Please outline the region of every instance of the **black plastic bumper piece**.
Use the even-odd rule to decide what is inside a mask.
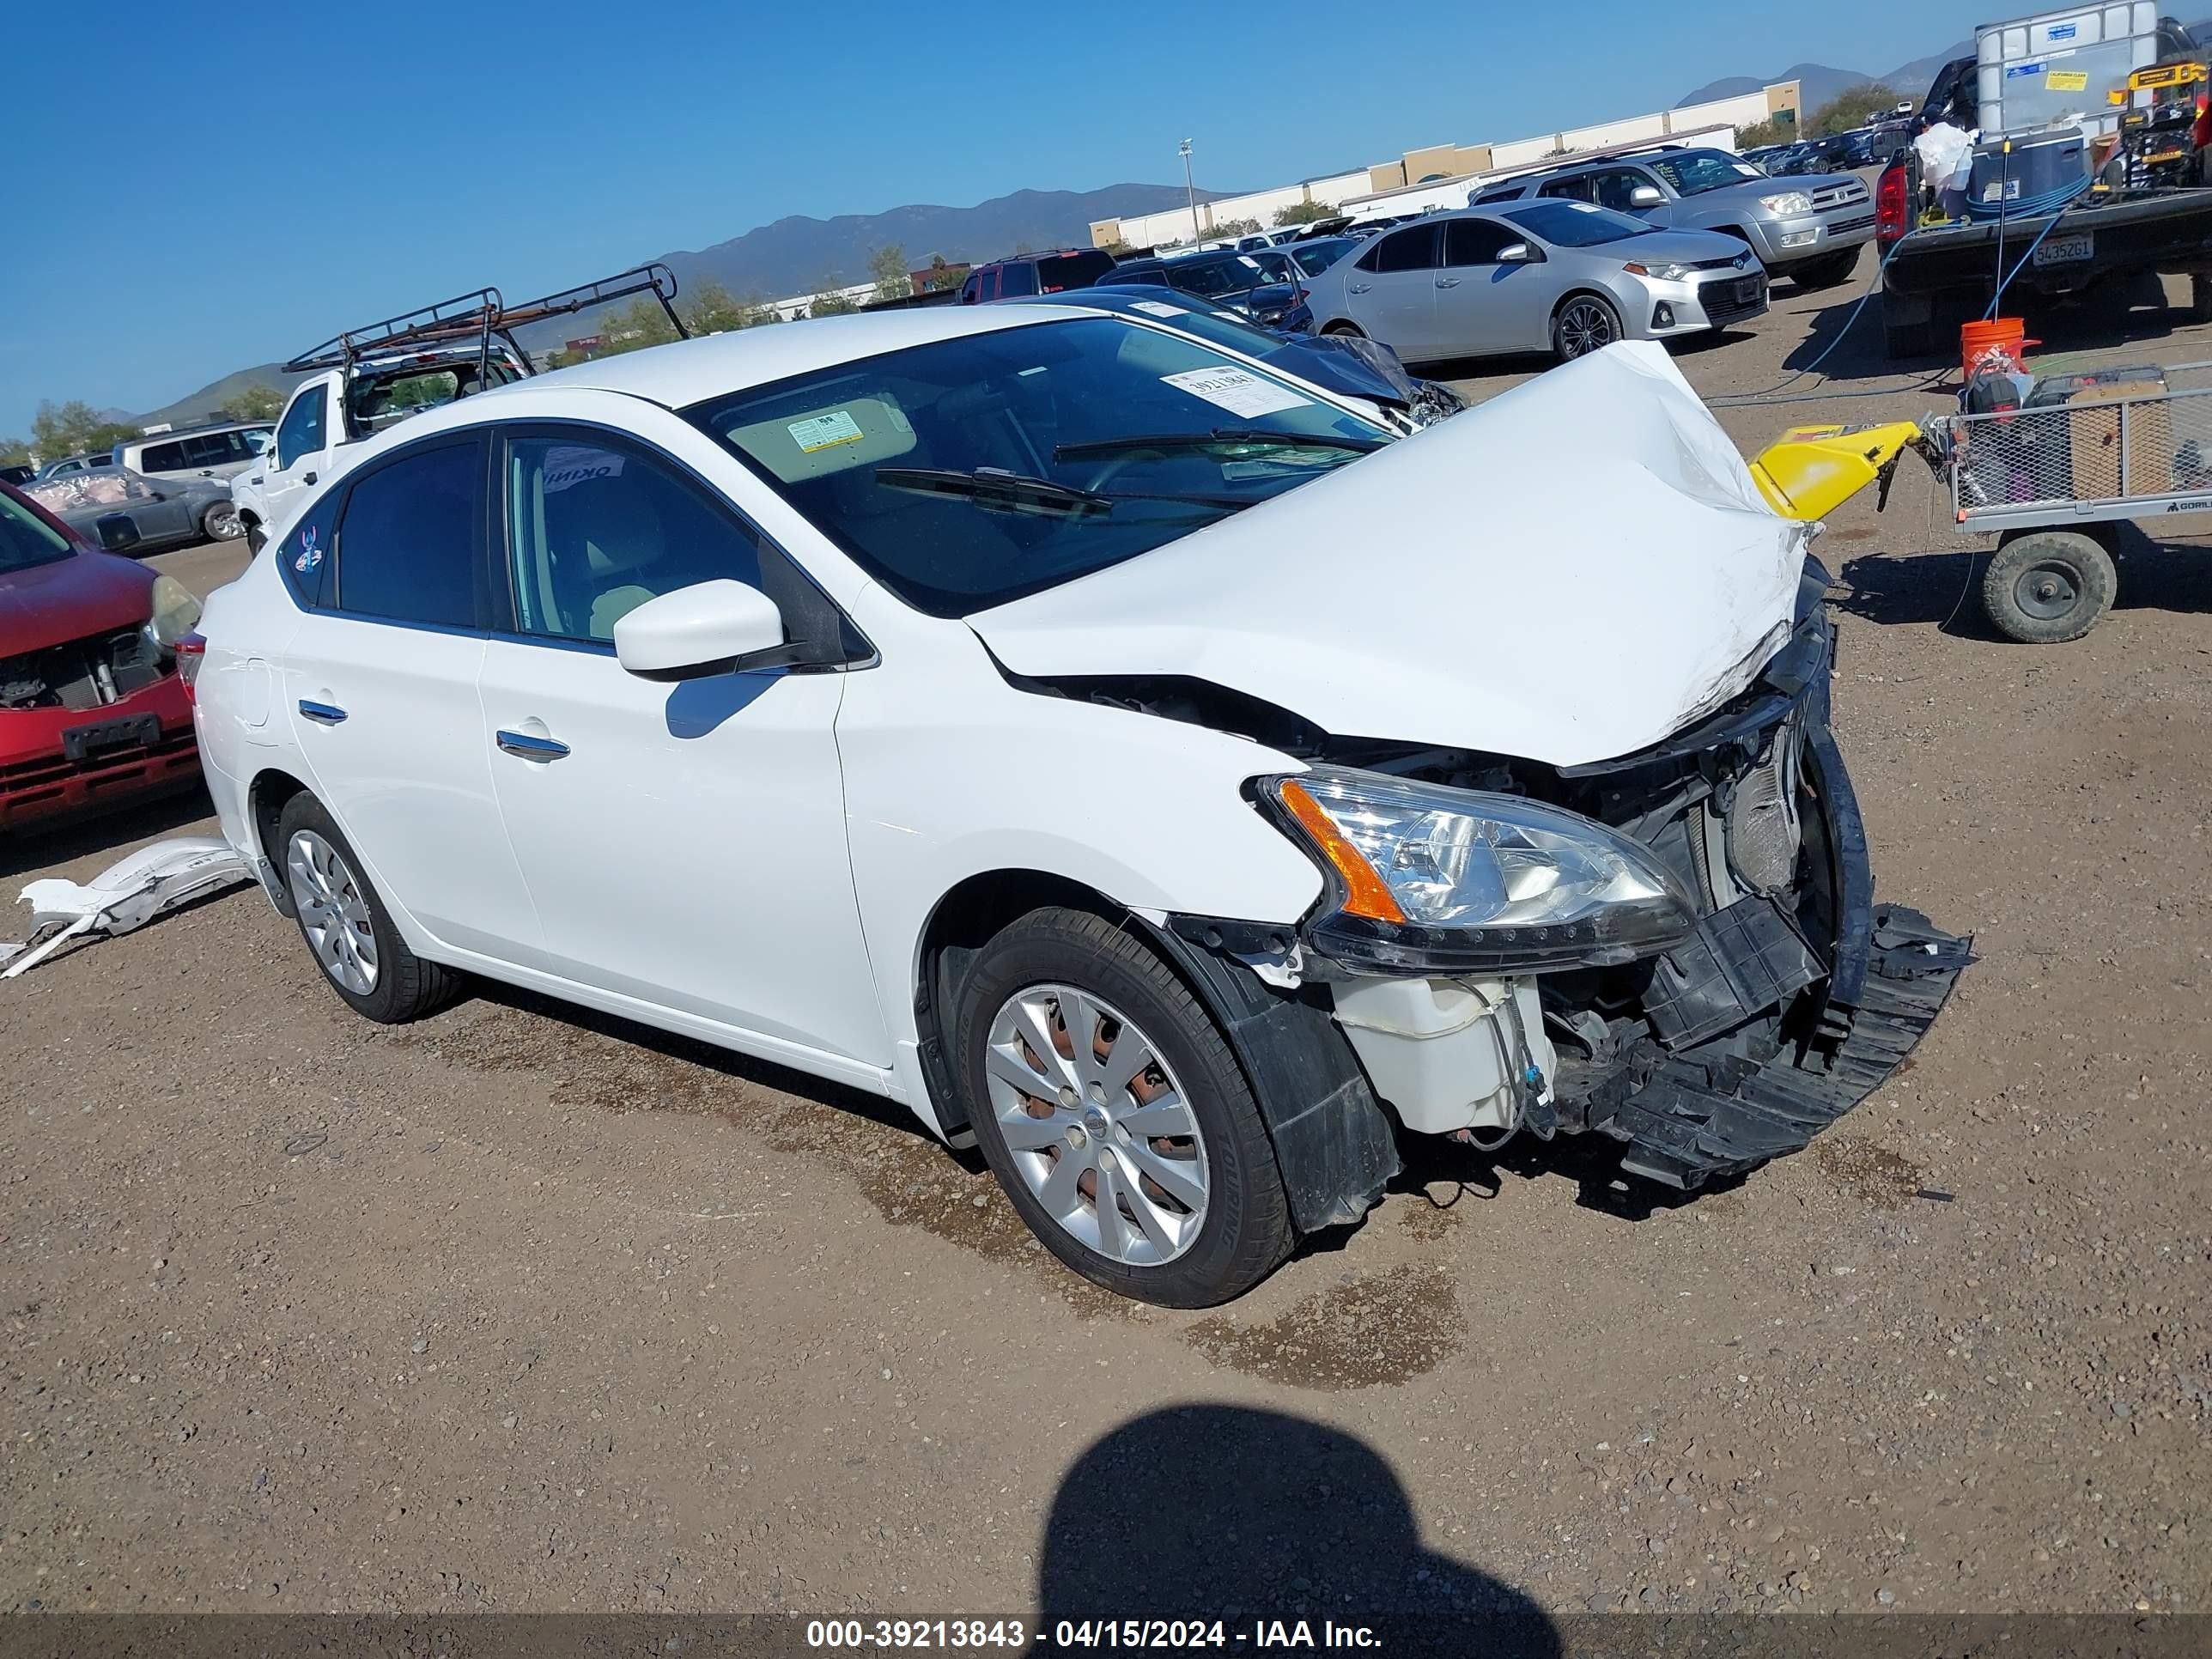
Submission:
[[[1678,1056],[1662,1060],[1638,1089],[1590,1126],[1629,1144],[1621,1164],[1629,1171],[1675,1188],[1692,1188],[1804,1148],[1813,1138],[1877,1089],[1914,1048],[1943,1006],[1961,970],[1972,961],[1971,941],[1943,933],[1915,910],[1879,905],[1875,910],[1863,979],[1846,1036],[1826,1055],[1804,1055],[1789,1049],[1760,1064],[1737,1058],[1700,1060]]]
[[[1796,993],[1824,975],[1826,970],[1778,905],[1767,897],[1753,896],[1700,920],[1696,935],[1656,961],[1644,1008],[1662,1041],[1679,1050],[1744,1024],[1765,1011],[1786,1004]]]
[[[1295,1224],[1302,1233],[1357,1222],[1381,1199],[1385,1185],[1401,1169],[1391,1120],[1375,1097],[1346,1038],[1313,992],[1291,993],[1269,986],[1247,967],[1194,940],[1223,924],[1176,916],[1167,931],[1155,935],[1193,981],[1222,1028],[1252,1088],[1272,1139]]]

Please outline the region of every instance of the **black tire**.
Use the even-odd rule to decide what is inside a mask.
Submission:
[[[1358,337],[1365,337],[1362,330],[1356,325],[1346,321],[1338,320],[1327,325],[1321,331],[1324,336]]]
[[[1555,311],[1552,322],[1551,335],[1553,350],[1562,362],[1571,361],[1625,338],[1621,319],[1617,308],[1608,301],[1595,294],[1580,292],[1570,295]]]
[[[1837,286],[1849,280],[1856,271],[1861,251],[1856,246],[1825,255],[1790,268],[1788,274],[1798,291],[1815,291]]]
[[[1017,1211],[1045,1246],[1073,1271],[1121,1295],[1167,1307],[1199,1309],[1233,1299],[1265,1279],[1288,1255],[1297,1238],[1273,1146],[1245,1077],[1217,1024],[1188,988],[1141,939],[1091,914],[1056,907],[1031,912],[1006,927],[978,953],[957,995],[953,1050],[978,1146]],[[1179,1088],[1202,1137],[1206,1199],[1195,1237],[1173,1259],[1155,1265],[1131,1266],[1101,1252],[1068,1231],[1032,1190],[1009,1150],[988,1086],[987,1053],[993,1021],[1016,994],[1043,986],[1064,986],[1098,999],[1139,1029]],[[1096,1209],[1096,1191],[1083,1195]]]
[[[329,987],[359,1014],[380,1024],[399,1024],[428,1015],[451,1002],[461,988],[460,976],[452,969],[419,958],[406,947],[380,898],[361,871],[360,859],[319,800],[303,790],[285,803],[271,854],[282,873],[304,940]],[[338,858],[346,888],[357,896],[369,919],[368,942],[374,945],[374,979],[365,991],[344,983],[318,946],[310,919],[319,910],[304,878],[295,867],[295,840],[304,834],[319,838]]]
[[[2197,323],[2212,322],[2212,276],[2199,273],[2191,276],[2191,298],[2185,314],[2189,321]]]
[[[205,539],[211,542],[234,539],[241,533],[241,525],[234,505],[223,501],[210,504],[200,517],[199,528]]]
[[[2006,636],[2019,642],[2041,644],[2064,642],[2081,637],[2111,609],[2117,590],[2117,574],[2111,555],[2095,539],[2075,531],[2038,531],[2021,535],[2002,544],[1991,558],[1983,580],[1983,600],[1990,621]]]
[[[1931,356],[1937,349],[1936,325],[1932,313],[1900,319],[1890,315],[1885,299],[1884,343],[1886,356],[1892,361]]]
[[[246,538],[248,545],[250,556],[257,556],[266,544],[265,532],[258,523],[248,520],[246,524]]]

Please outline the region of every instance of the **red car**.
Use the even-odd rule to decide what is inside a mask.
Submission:
[[[197,649],[198,602],[180,583],[125,558],[94,550],[12,485],[0,482],[0,833],[32,822],[188,786],[198,776],[189,686],[178,668],[178,652]]]

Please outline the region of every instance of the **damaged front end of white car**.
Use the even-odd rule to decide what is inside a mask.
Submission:
[[[1626,1170],[1686,1189],[1798,1150],[1883,1082],[1929,1028],[1971,952],[1915,911],[1876,901],[1863,824],[1829,719],[1835,635],[1805,529],[1765,507],[1731,444],[1657,348],[1614,348],[1188,539],[1175,562],[1139,561],[969,619],[1002,665],[1032,688],[1238,733],[1294,763],[1251,781],[1253,807],[1311,855],[1326,890],[1296,923],[1184,914],[1164,921],[1218,1006],[1256,976],[1279,1002],[1326,1006],[1372,1091],[1406,1129],[1496,1146],[1517,1133],[1600,1133],[1622,1142]],[[1340,1099],[1273,1124],[1302,1226],[1357,1218],[1399,1168],[1394,1137]],[[1289,1017],[1248,994],[1231,1027]]]

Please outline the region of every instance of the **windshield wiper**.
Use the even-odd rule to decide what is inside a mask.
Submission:
[[[1258,499],[1188,492],[1100,492],[1045,478],[985,466],[969,471],[945,468],[878,467],[873,475],[878,484],[886,488],[968,500],[987,510],[1082,517],[1109,514],[1121,501],[1167,501],[1236,512],[1255,504]]]
[[[1147,434],[1089,441],[1057,446],[1053,453],[1055,460],[1079,459],[1132,450],[1152,449],[1164,450],[1245,446],[1318,448],[1368,453],[1382,448],[1385,441],[1338,434],[1273,432],[1255,428],[1217,428],[1210,432]]]

